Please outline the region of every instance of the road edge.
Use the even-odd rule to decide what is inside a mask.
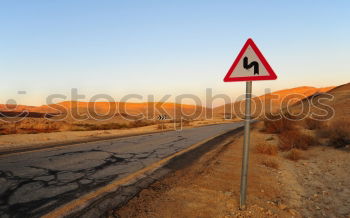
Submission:
[[[132,133],[123,135],[101,136],[95,136],[87,138],[82,139],[70,140],[60,142],[56,142],[40,144],[32,144],[25,146],[12,149],[6,149],[0,150],[0,157],[2,157],[12,155],[16,155],[22,153],[32,152],[50,149],[52,149],[69,146],[73,146],[78,144],[82,144],[86,143],[103,141],[115,139],[125,138],[144,135],[159,133],[162,133],[172,131],[177,131],[173,129],[166,129],[164,130],[153,130],[148,132],[138,133]],[[207,126],[224,124],[226,123],[216,123],[214,124],[210,124],[201,126],[185,127],[182,129],[188,129],[197,128],[205,126]]]

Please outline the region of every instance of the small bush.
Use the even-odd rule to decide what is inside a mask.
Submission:
[[[285,158],[295,161],[296,161],[302,158],[302,152],[300,150],[296,149],[294,149],[294,148],[290,150],[285,156]]]
[[[260,163],[263,165],[270,168],[278,169],[279,167],[279,162],[278,164],[277,160],[270,158],[266,159],[265,159]]]
[[[279,119],[275,117],[274,118],[272,117],[266,116],[269,118],[265,120],[264,121],[264,131],[267,133],[280,133],[287,130],[291,130],[295,128],[295,121],[288,119],[282,116]]]
[[[277,146],[267,143],[259,143],[261,144],[257,144],[255,148],[256,150],[256,152],[263,154],[272,155],[276,155],[278,151]]]
[[[328,132],[329,144],[332,146],[337,147],[335,148],[343,147],[348,144],[350,144],[350,121],[344,120],[336,120],[330,124],[326,130],[323,130]]]
[[[293,130],[289,130],[282,132],[279,136],[279,147],[282,151],[286,151],[290,150],[294,148],[306,150],[309,146],[316,144],[316,140],[312,136],[304,134],[299,130],[295,129]]]
[[[313,119],[308,117],[304,121],[304,125],[307,129],[312,130],[321,129],[325,127],[325,121],[321,121]]]

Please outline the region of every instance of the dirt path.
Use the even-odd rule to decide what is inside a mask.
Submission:
[[[273,135],[266,135],[255,129],[252,134],[252,143],[250,154],[250,161],[248,195],[248,207],[246,211],[238,210],[242,144],[242,135],[229,139],[234,142],[225,142],[203,156],[189,167],[176,171],[164,179],[155,183],[145,190],[122,207],[109,212],[109,217],[346,217],[350,217],[350,152],[327,147],[314,147],[302,153],[305,159],[295,162],[285,158],[283,153],[274,156],[257,153],[254,146],[259,143],[268,141],[272,144],[277,144],[277,137]],[[274,168],[265,166],[267,161],[275,164]]]

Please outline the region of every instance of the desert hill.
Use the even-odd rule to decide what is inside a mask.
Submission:
[[[211,120],[211,114],[215,115],[213,120],[223,120],[223,118],[232,118],[241,117],[244,112],[244,100],[242,101],[217,107],[212,109],[194,105],[156,102],[133,103],[123,102],[100,102],[92,103],[86,102],[66,101],[51,105],[34,106],[18,105],[0,105],[0,115],[3,120],[20,121],[18,122],[8,122],[0,121],[0,134],[19,133],[30,133],[75,130],[116,129],[138,127],[158,123],[156,116],[160,114],[167,114],[168,118],[177,120],[180,117],[190,120],[202,120],[207,119]],[[296,111],[300,110],[301,104],[297,104],[304,102],[309,98],[320,99],[324,92],[335,95],[335,100],[330,103],[337,108],[337,117],[349,113],[349,84],[337,87],[316,88],[314,87],[300,87],[283,90],[253,98],[253,115],[257,117],[266,112],[279,110],[286,105],[294,105],[292,110]],[[48,116],[59,119],[50,120],[44,119]],[[15,115],[20,118],[12,119]],[[4,118],[4,116],[9,116],[12,118]],[[150,108],[154,108],[153,112]]]
[[[257,118],[265,113],[275,112],[281,110],[281,108],[295,104],[295,103],[318,93],[323,93],[329,91],[335,87],[330,87],[318,88],[306,86],[301,86],[303,87],[298,87],[289,89],[281,90],[260,96],[252,99],[252,115]],[[236,102],[220,106],[213,109],[216,117],[224,116],[229,117],[229,116],[238,117],[242,117],[245,110],[245,100]]]
[[[72,116],[84,116],[88,114],[94,116],[115,114],[114,121],[122,120],[124,118],[139,118],[135,115],[144,115],[149,114],[149,117],[156,116],[160,114],[166,114],[171,118],[176,118],[180,116],[184,116],[190,118],[204,119],[205,113],[214,115],[215,118],[241,117],[244,111],[244,100],[220,106],[213,109],[195,105],[170,103],[171,102],[146,102],[140,103],[118,102],[97,102],[93,103],[89,102],[65,101],[57,104],[37,106],[16,105],[18,106],[0,104],[0,116],[9,115],[23,115],[21,111],[28,111],[29,114],[25,114],[25,116],[36,118],[41,118],[48,114],[69,114],[65,120],[72,121]],[[340,93],[345,93],[349,84],[337,87],[332,87],[318,88],[306,86],[276,91],[272,93],[253,98],[253,103],[252,107],[253,115],[256,117],[266,112],[271,112],[279,110],[287,105],[292,105],[299,101],[305,100],[311,96],[318,95],[331,90],[330,94],[335,93],[337,96]],[[336,97],[336,104],[346,104],[346,97]]]
[[[346,83],[348,84],[341,85],[332,89],[327,92],[323,93],[316,93],[301,101],[297,103],[291,107],[291,111],[295,114],[301,113],[303,114],[308,113],[308,108],[312,114],[313,118],[326,119],[334,118],[338,119],[342,119],[350,116],[350,83]]]
[[[96,103],[86,102],[67,101],[56,104],[39,106],[13,105],[0,105],[0,110],[3,114],[7,114],[11,113],[14,114],[19,114],[23,111],[29,111],[29,117],[40,117],[40,113],[42,118],[46,114],[58,114],[65,113],[70,115],[75,114],[83,115],[89,113],[97,116],[100,115],[105,115],[114,114],[117,116],[122,116],[126,117],[129,115],[131,117],[142,114],[148,114],[152,115],[166,114],[170,117],[176,117],[173,115],[182,113],[184,116],[189,115],[193,116],[200,113],[204,112],[205,108],[200,106],[184,104],[180,104],[165,102],[149,102],[137,103],[115,102],[94,102]]]

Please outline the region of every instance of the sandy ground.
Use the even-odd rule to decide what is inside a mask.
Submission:
[[[237,217],[241,216],[246,217],[252,216],[257,217],[275,216],[276,217],[290,217],[290,213],[287,208],[281,209],[278,207],[283,203],[281,197],[281,188],[278,184],[279,171],[265,167],[260,163],[265,157],[251,151],[249,180],[248,207],[246,211],[239,211],[239,193],[242,147],[242,137],[238,137],[229,139],[234,140],[232,143],[222,144],[202,157],[191,166],[175,172],[166,178],[157,182],[147,189],[143,190],[138,196],[131,200],[128,204],[114,212],[114,216],[119,217]],[[254,137],[253,142],[260,139]],[[297,214],[293,209],[291,212]]]
[[[108,138],[113,137],[119,137],[131,135],[137,135],[141,134],[157,132],[163,130],[158,128],[158,125],[151,125],[142,127],[126,129],[105,130],[83,131],[67,131],[46,133],[28,134],[22,134],[0,135],[0,153],[3,152],[26,148],[31,147],[44,147],[48,145],[64,143],[72,142],[76,143],[78,142],[85,141]],[[224,123],[224,121],[212,120],[206,121],[197,121],[191,122],[190,126],[186,126],[182,128],[191,128],[206,125],[216,124],[220,123]],[[174,123],[164,123],[165,127],[164,131],[174,129]]]
[[[350,217],[350,152],[327,147],[315,147],[303,152],[304,159],[295,162],[284,158],[283,152],[273,156],[257,153],[254,148],[257,143],[268,140],[271,144],[277,144],[277,137],[273,135],[266,135],[255,129],[252,134],[252,144],[250,154],[250,162],[247,210],[243,211],[239,210],[239,193],[242,147],[242,136],[231,137],[228,142],[224,142],[215,149],[207,153],[190,166],[175,172],[144,190],[122,207],[108,213],[108,217]],[[268,167],[263,164],[266,159],[278,164],[277,169]]]
[[[289,204],[295,208],[306,217],[350,217],[350,150],[339,150],[327,147],[321,147],[314,147],[304,152],[304,160],[299,160],[298,162],[288,161],[284,162],[281,177],[286,191],[284,198],[289,199]]]

